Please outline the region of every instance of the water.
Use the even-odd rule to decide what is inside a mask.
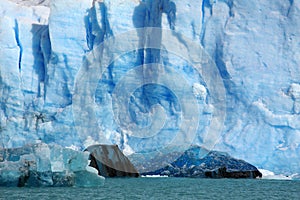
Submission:
[[[13,188],[8,188],[0,187],[0,199],[11,199],[15,200],[20,199],[31,199],[35,200],[54,199],[82,199],[86,200],[103,199],[189,199],[295,199],[300,200],[300,181],[278,180],[269,180],[233,179],[203,179],[181,178],[139,178],[123,179],[119,179],[106,179],[105,185],[99,188]]]

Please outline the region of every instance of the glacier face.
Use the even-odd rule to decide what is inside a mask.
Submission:
[[[279,173],[300,173],[300,50],[299,27],[300,3],[292,0],[258,1],[214,0],[193,1],[167,0],[107,0],[103,1],[81,0],[52,0],[40,5],[38,1],[5,0],[0,2],[0,119],[1,147],[17,147],[41,141],[82,149],[94,143],[116,143],[128,154],[159,149],[169,143],[180,124],[184,119],[181,113],[188,112],[194,108],[183,110],[180,102],[186,91],[179,94],[170,87],[149,83],[135,88],[128,101],[128,116],[140,127],[148,127],[155,122],[154,128],[164,125],[162,131],[153,138],[135,137],[124,128],[120,127],[118,121],[124,118],[117,118],[115,112],[119,112],[119,105],[115,103],[119,96],[114,92],[120,83],[125,82],[127,89],[133,84],[150,76],[151,72],[146,70],[138,71],[138,66],[158,62],[170,68],[164,68],[162,73],[152,75],[158,83],[163,83],[164,78],[174,70],[183,78],[173,80],[180,83],[184,80],[194,95],[200,114],[197,115],[198,129],[194,143],[203,145],[205,135],[209,134],[215,110],[213,91],[226,90],[226,113],[220,137],[212,138],[217,143],[214,149],[228,152],[232,155],[247,160],[259,168],[263,168]],[[222,79],[224,88],[210,87],[207,82],[184,57],[168,50],[146,49],[134,50],[129,40],[134,36],[123,37],[123,41],[131,51],[120,54],[120,48],[103,47],[102,51],[95,51],[101,43],[133,30],[146,27],[153,27],[171,30],[187,38],[203,48],[214,62]],[[93,67],[88,57],[95,53],[114,60],[103,71],[101,79],[97,76],[88,81],[83,75],[84,70]],[[194,56],[194,50],[185,46],[187,40],[177,37],[183,52],[189,49],[190,57]],[[83,89],[93,84],[94,91]],[[86,102],[93,102],[95,107],[87,107]],[[78,93],[82,97],[87,91],[87,98],[77,98]],[[165,39],[157,37],[162,43]],[[173,45],[172,41],[165,45]]]

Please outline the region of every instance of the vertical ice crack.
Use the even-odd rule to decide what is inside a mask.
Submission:
[[[234,13],[233,8],[234,5],[233,0],[228,0],[227,4],[229,8],[229,17],[234,17]]]
[[[205,7],[204,3],[205,5],[205,0],[203,0],[202,3],[202,8],[201,6],[202,14],[201,26],[200,39],[201,45],[204,46],[203,42],[204,38],[205,28],[204,29],[205,23],[204,25],[205,19],[204,21],[205,15]]]
[[[228,6],[229,10],[228,15],[229,13],[229,17],[234,17],[234,13],[233,8],[234,4],[233,0],[221,0],[219,1],[224,3]]]
[[[101,5],[100,3],[100,7],[102,18],[102,22],[101,20],[102,24],[103,30],[106,37],[113,36],[113,32],[112,32],[108,18],[108,14],[107,7],[103,2]]]
[[[205,12],[206,9],[204,8],[208,7],[210,10],[210,15],[212,15],[212,7],[213,1],[209,0],[202,0],[202,4],[201,8],[202,14],[201,27],[200,38],[200,42],[203,47],[204,47],[204,42],[205,32],[206,24],[205,19],[206,21],[205,17],[206,13]]]
[[[17,19],[15,19],[15,25],[14,29],[15,33],[15,39],[19,48],[19,60],[18,62],[19,72],[21,72],[21,65],[22,59],[23,49],[19,36],[19,27]]]
[[[104,39],[113,36],[113,32],[110,26],[110,25],[107,7],[104,2],[94,1],[92,6],[88,11],[87,15],[84,19],[85,23],[86,35],[87,45],[90,51],[91,50],[92,50],[95,45],[98,45],[103,42]]]
[[[289,0],[290,3],[287,14],[287,18],[289,16],[292,8],[294,4],[294,0]]]
[[[93,44],[95,37],[92,32],[92,23],[90,19],[91,17],[92,7],[89,11],[88,9],[88,14],[86,15],[84,19],[86,34],[86,40],[88,49],[91,50],[93,49]]]

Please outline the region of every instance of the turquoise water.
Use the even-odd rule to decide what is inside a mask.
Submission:
[[[141,178],[123,179],[119,179],[106,179],[105,185],[99,188],[14,188],[8,188],[0,187],[0,199],[11,199],[15,200],[20,199],[36,199],[40,200],[49,199],[82,199],[86,200],[103,199],[295,199],[300,200],[300,181],[267,180],[235,179],[203,179],[181,178]]]

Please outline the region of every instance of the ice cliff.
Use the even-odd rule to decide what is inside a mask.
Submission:
[[[180,123],[185,123],[185,115],[195,111],[195,115],[188,116],[188,122],[196,121],[196,130],[192,144],[202,145],[214,127],[208,128],[212,123],[221,128],[217,138],[210,138],[216,142],[212,149],[227,152],[233,156],[243,159],[260,168],[287,174],[300,173],[300,37],[300,2],[292,0],[257,1],[217,0],[141,0],[106,0],[102,1],[90,0],[51,0],[47,1],[31,0],[1,0],[0,5],[0,147],[5,148],[19,147],[40,142],[59,144],[63,146],[81,150],[90,145],[99,143],[116,144],[127,154],[134,152],[146,152],[162,148],[172,141]],[[132,46],[132,37],[136,34],[139,39],[144,40],[144,33],[135,31],[136,28],[154,27],[172,31],[168,38],[158,34],[158,41],[166,46],[161,49],[148,48],[140,49]],[[218,72],[212,71],[206,78],[183,56],[186,51],[191,59],[201,54],[204,60],[212,60]],[[161,128],[159,133],[148,137],[135,136],[125,128],[131,128],[128,118],[139,126],[132,129],[138,132],[140,127],[149,127],[148,134]],[[88,79],[83,75],[97,63],[109,63],[101,72],[101,79]],[[224,116],[216,117],[217,108],[214,102],[223,97],[225,108]],[[169,51],[167,45],[179,44],[182,53]],[[128,100],[126,95],[119,96],[120,91],[132,89]],[[102,42],[109,40],[111,45],[97,49]],[[195,48],[190,48],[192,43],[201,47],[195,53]],[[123,45],[113,43],[116,37]],[[121,51],[124,45],[129,48],[127,52]],[[128,111],[121,109],[123,104],[127,105]],[[164,73],[153,73],[158,68]],[[160,63],[157,68],[150,63]],[[218,84],[218,77],[222,79],[222,84]],[[191,138],[181,138],[189,142]],[[151,76],[155,81],[146,79]],[[214,79],[218,87],[214,87]],[[143,65],[149,68],[138,67]],[[162,77],[174,77],[170,79]]]

